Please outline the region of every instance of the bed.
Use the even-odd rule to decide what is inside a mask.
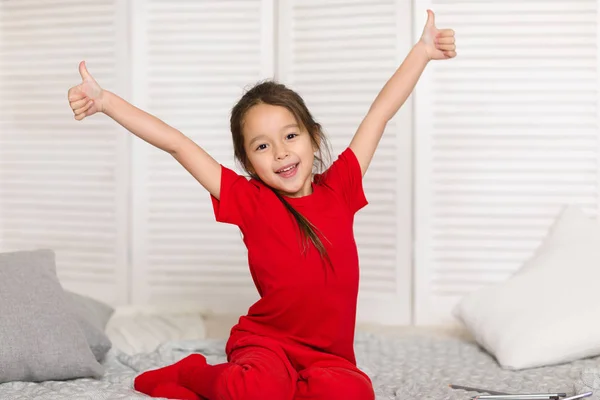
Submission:
[[[514,392],[561,391],[570,394],[600,388],[600,358],[590,358],[556,366],[517,371],[504,370],[465,333],[456,329],[410,328],[396,329],[361,325],[356,336],[356,352],[359,365],[373,380],[377,399],[468,399],[476,393],[448,388],[449,383]],[[199,352],[207,356],[209,363],[219,363],[225,361],[224,346],[230,320],[214,322],[208,318],[203,339],[175,338],[163,342],[157,348],[137,353],[127,346],[112,347],[104,362],[106,372],[102,380],[80,379],[60,382],[56,381],[37,383],[13,382],[0,385],[0,399],[6,400],[29,399],[63,400],[68,399],[93,400],[106,399],[142,399],[148,397],[132,390],[133,379],[139,372],[170,364],[193,352]],[[148,324],[144,323],[143,329],[148,330]],[[130,337],[135,337],[135,332],[131,332]]]
[[[600,279],[600,224],[577,208],[567,207],[561,213],[535,254],[507,280],[467,295],[458,304],[455,315],[463,328],[391,328],[361,325],[357,330],[355,347],[358,364],[373,380],[377,399],[468,399],[476,393],[450,389],[449,383],[512,393],[561,392],[571,395],[589,391],[597,392],[589,400],[600,400],[600,310],[597,299],[597,283]],[[142,310],[138,305],[129,310],[116,309],[84,296],[66,296],[57,279],[53,251],[38,250],[30,252],[0,254],[0,296],[0,315],[5,316],[0,334],[0,349],[17,350],[1,366],[15,366],[19,373],[45,364],[39,361],[49,352],[56,362],[51,368],[41,368],[54,373],[65,365],[76,365],[77,357],[71,363],[64,360],[73,354],[90,361],[81,367],[98,366],[94,352],[111,348],[103,362],[105,373],[101,379],[75,379],[63,381],[23,382],[7,379],[0,386],[0,400],[30,399],[131,399],[148,398],[132,389],[132,381],[140,372],[171,364],[194,352],[205,354],[211,364],[225,361],[224,346],[230,328],[238,317],[212,315],[201,309],[184,310],[181,305],[164,305],[165,309]],[[36,346],[49,337],[54,339],[44,347]],[[477,343],[483,343],[491,352],[484,351]],[[14,316],[14,310],[21,310],[21,315]],[[474,332],[477,342],[467,332]],[[500,365],[518,367],[511,370]],[[566,294],[565,287],[574,291]]]

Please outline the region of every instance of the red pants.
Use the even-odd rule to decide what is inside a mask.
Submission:
[[[236,333],[227,344],[228,363],[209,367],[218,370],[218,374],[211,373],[205,374],[201,368],[191,376],[186,377],[187,382],[182,382],[186,387],[201,386],[195,392],[211,400],[323,400],[374,400],[374,392],[370,378],[350,362],[340,357],[323,353],[297,345],[284,344],[273,339],[254,335]],[[202,378],[214,380],[201,382]]]

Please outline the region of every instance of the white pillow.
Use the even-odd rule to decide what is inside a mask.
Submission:
[[[118,306],[106,327],[106,333],[114,347],[128,354],[146,353],[153,351],[160,345],[166,342],[172,341],[202,339],[206,338],[207,332],[203,314],[205,310],[181,306],[134,306]]]
[[[572,206],[564,208],[536,253],[509,279],[501,283],[485,287],[464,297],[453,309],[454,316],[463,323],[479,344],[496,358],[503,368],[515,370],[563,363],[600,354],[600,224],[589,218],[578,208]]]

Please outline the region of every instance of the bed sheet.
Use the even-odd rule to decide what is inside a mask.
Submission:
[[[449,389],[448,384],[452,383],[510,392],[562,391],[571,394],[589,390],[597,390],[600,394],[600,357],[585,359],[566,364],[519,371],[503,370],[493,358],[474,343],[459,337],[430,334],[405,334],[400,336],[388,334],[359,332],[356,337],[356,352],[358,364],[373,380],[377,399],[467,400],[475,393]],[[155,351],[131,355],[116,349],[110,351],[104,364],[107,372],[102,380],[80,379],[63,382],[49,382],[37,383],[15,382],[0,385],[0,400],[42,399],[53,400],[78,399],[84,400],[133,399],[149,398],[132,390],[133,379],[140,372],[170,364],[194,352],[205,354],[210,364],[225,362],[224,339],[171,340],[159,346]],[[589,399],[597,400],[599,396],[595,395]]]

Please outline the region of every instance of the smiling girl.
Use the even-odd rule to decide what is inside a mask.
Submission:
[[[77,121],[101,111],[138,137],[170,154],[210,193],[217,221],[237,225],[242,232],[248,255],[249,267],[260,298],[232,329],[226,348],[228,363],[208,365],[203,355],[193,354],[170,366],[143,373],[136,378],[134,385],[137,390],[152,396],[185,399],[318,399],[371,400],[375,398],[371,380],[357,366],[353,347],[359,279],[359,259],[353,232],[354,215],[367,204],[362,182],[386,126],[409,96],[429,61],[455,58],[454,31],[436,29],[433,13],[428,9],[428,19],[421,38],[377,96],[348,146],[327,169],[323,168],[326,145],[325,135],[298,94],[281,84],[269,81],[258,84],[244,94],[231,112],[230,125],[236,159],[249,175],[249,179],[220,164],[195,143],[179,131],[100,87],[87,70],[83,62],[79,65],[82,83],[69,89],[68,98]]]

